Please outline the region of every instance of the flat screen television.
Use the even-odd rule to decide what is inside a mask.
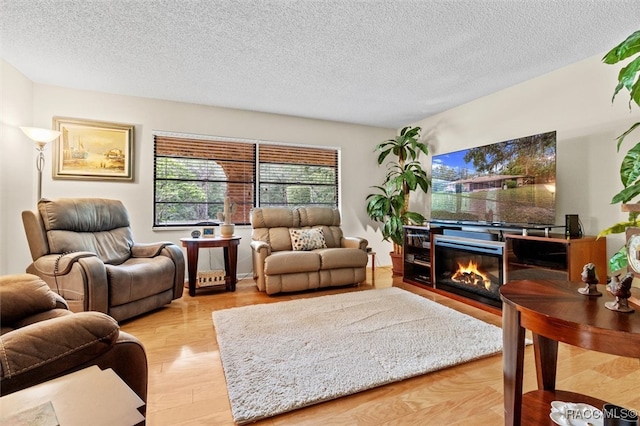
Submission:
[[[554,131],[432,156],[431,221],[530,227],[555,225],[556,155],[556,132]]]

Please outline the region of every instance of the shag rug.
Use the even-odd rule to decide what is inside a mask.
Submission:
[[[212,313],[234,421],[243,424],[404,379],[434,371],[497,353],[502,350],[502,329],[398,288],[392,287],[227,309]]]

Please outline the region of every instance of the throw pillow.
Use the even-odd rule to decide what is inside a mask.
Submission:
[[[312,228],[310,229],[289,229],[293,251],[307,251],[316,249],[327,248],[323,232],[321,228]]]

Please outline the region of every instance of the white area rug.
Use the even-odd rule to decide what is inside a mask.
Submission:
[[[375,387],[437,370],[500,352],[502,348],[502,329],[398,288],[386,288],[235,308],[212,312],[234,420],[242,424]]]

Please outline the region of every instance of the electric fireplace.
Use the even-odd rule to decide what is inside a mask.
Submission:
[[[485,304],[500,308],[502,306],[499,293],[499,287],[505,283],[506,270],[505,243],[498,241],[459,237],[445,234],[446,235],[436,235],[434,240],[435,256],[435,264],[434,275],[436,288],[468,298],[473,299]]]

